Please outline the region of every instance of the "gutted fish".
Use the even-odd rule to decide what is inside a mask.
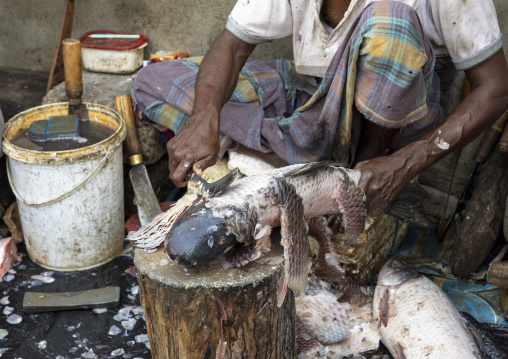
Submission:
[[[406,266],[403,262],[391,258],[382,268],[379,275],[373,301],[374,315],[381,324],[379,329],[382,343],[387,347],[395,359],[414,359],[419,358],[428,359],[458,358],[465,359],[482,357],[474,337],[468,329],[462,317],[444,292],[432,281]]]
[[[307,221],[311,218],[328,214],[341,214],[346,232],[345,243],[353,243],[363,231],[366,214],[365,197],[362,189],[357,185],[360,175],[358,171],[346,169],[328,161],[320,163],[300,164],[269,171],[250,177],[245,177],[234,182],[226,188],[209,190],[205,187],[202,195],[193,199],[185,198],[169,211],[156,217],[152,223],[132,234],[127,238],[146,248],[150,246],[156,247],[163,235],[166,252],[176,262],[188,268],[196,267],[224,255],[223,262],[231,266],[240,266],[257,259],[270,249],[270,234],[272,228],[281,226],[281,241],[284,248],[284,272],[278,284],[278,306],[282,305],[288,286],[298,297],[305,289],[310,265]]]
[[[282,305],[288,286],[298,296],[304,292],[310,267],[308,233],[310,219],[329,214],[339,214],[345,229],[343,240],[346,245],[354,243],[364,229],[366,216],[365,197],[363,190],[357,185],[360,177],[360,172],[342,167],[333,162],[315,162],[284,167],[234,181],[235,173],[213,184],[208,184],[196,175],[191,176],[202,186],[202,194],[183,198],[167,212],[161,214],[146,226],[127,236],[136,245],[143,248],[154,248],[163,241],[167,254],[177,263],[188,268],[199,266],[219,257],[224,265],[234,267],[242,266],[257,259],[270,250],[270,235],[272,228],[281,226],[281,241],[284,248],[284,272],[278,284],[278,306]],[[415,210],[402,210],[400,206],[391,204],[392,213],[406,216]],[[324,258],[329,261],[334,258]]]

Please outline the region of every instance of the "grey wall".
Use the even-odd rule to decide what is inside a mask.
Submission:
[[[187,52],[194,56],[203,55],[212,41],[223,29],[228,16],[236,0],[80,0],[75,0],[75,9],[73,29],[73,37],[78,37],[92,29],[105,29],[138,32],[148,36],[149,44],[145,51],[145,59],[152,52],[159,50],[171,50]],[[28,69],[38,71],[49,71],[57,39],[66,0],[0,0],[0,66],[15,69]],[[292,57],[290,38],[258,46],[252,56],[260,59],[283,58]]]
[[[227,17],[236,0],[79,0],[75,0],[75,8],[73,37],[78,37],[90,30],[103,28],[107,29],[140,32],[149,37],[149,44],[145,52],[145,59],[151,51],[160,50],[171,50],[189,52],[192,56],[204,54],[209,45],[224,27]],[[0,0],[0,66],[15,69],[28,69],[38,71],[49,71],[57,39],[64,8],[65,0]],[[283,58],[292,58],[290,38],[258,46],[253,56],[260,59]],[[505,35],[504,42],[508,41],[508,0],[494,0],[502,30]],[[504,52],[508,55],[508,44]]]

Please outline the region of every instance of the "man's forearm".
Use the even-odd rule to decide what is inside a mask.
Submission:
[[[218,115],[222,107],[229,99],[232,95],[238,81],[239,73],[255,46],[244,43],[238,40],[225,30],[213,43],[202,61],[197,77],[195,88],[195,101],[193,111],[193,115],[203,111],[208,111],[214,108]]]
[[[478,71],[470,69],[467,73],[472,85],[473,90],[457,107],[447,118],[444,122],[422,138],[410,144],[393,155],[400,159],[400,164],[406,168],[409,177],[413,177],[422,170],[456,149],[460,148],[473,140],[480,134],[491,126],[504,112],[508,107],[508,75],[506,71],[506,66],[503,54],[499,52],[491,61]],[[486,71],[486,66],[493,66],[497,71]]]

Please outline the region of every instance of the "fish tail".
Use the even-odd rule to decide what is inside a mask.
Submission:
[[[130,232],[127,237],[128,240],[132,242],[136,247],[147,249],[154,249],[160,245],[165,239],[174,224],[177,220],[193,203],[197,196],[195,195],[189,195],[183,197],[172,206],[168,211],[160,213],[152,221],[135,232]]]

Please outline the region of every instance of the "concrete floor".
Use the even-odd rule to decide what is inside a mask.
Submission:
[[[45,94],[49,73],[15,70],[4,68],[0,68],[0,106],[6,121],[21,112],[30,108],[41,105],[42,98]]]

